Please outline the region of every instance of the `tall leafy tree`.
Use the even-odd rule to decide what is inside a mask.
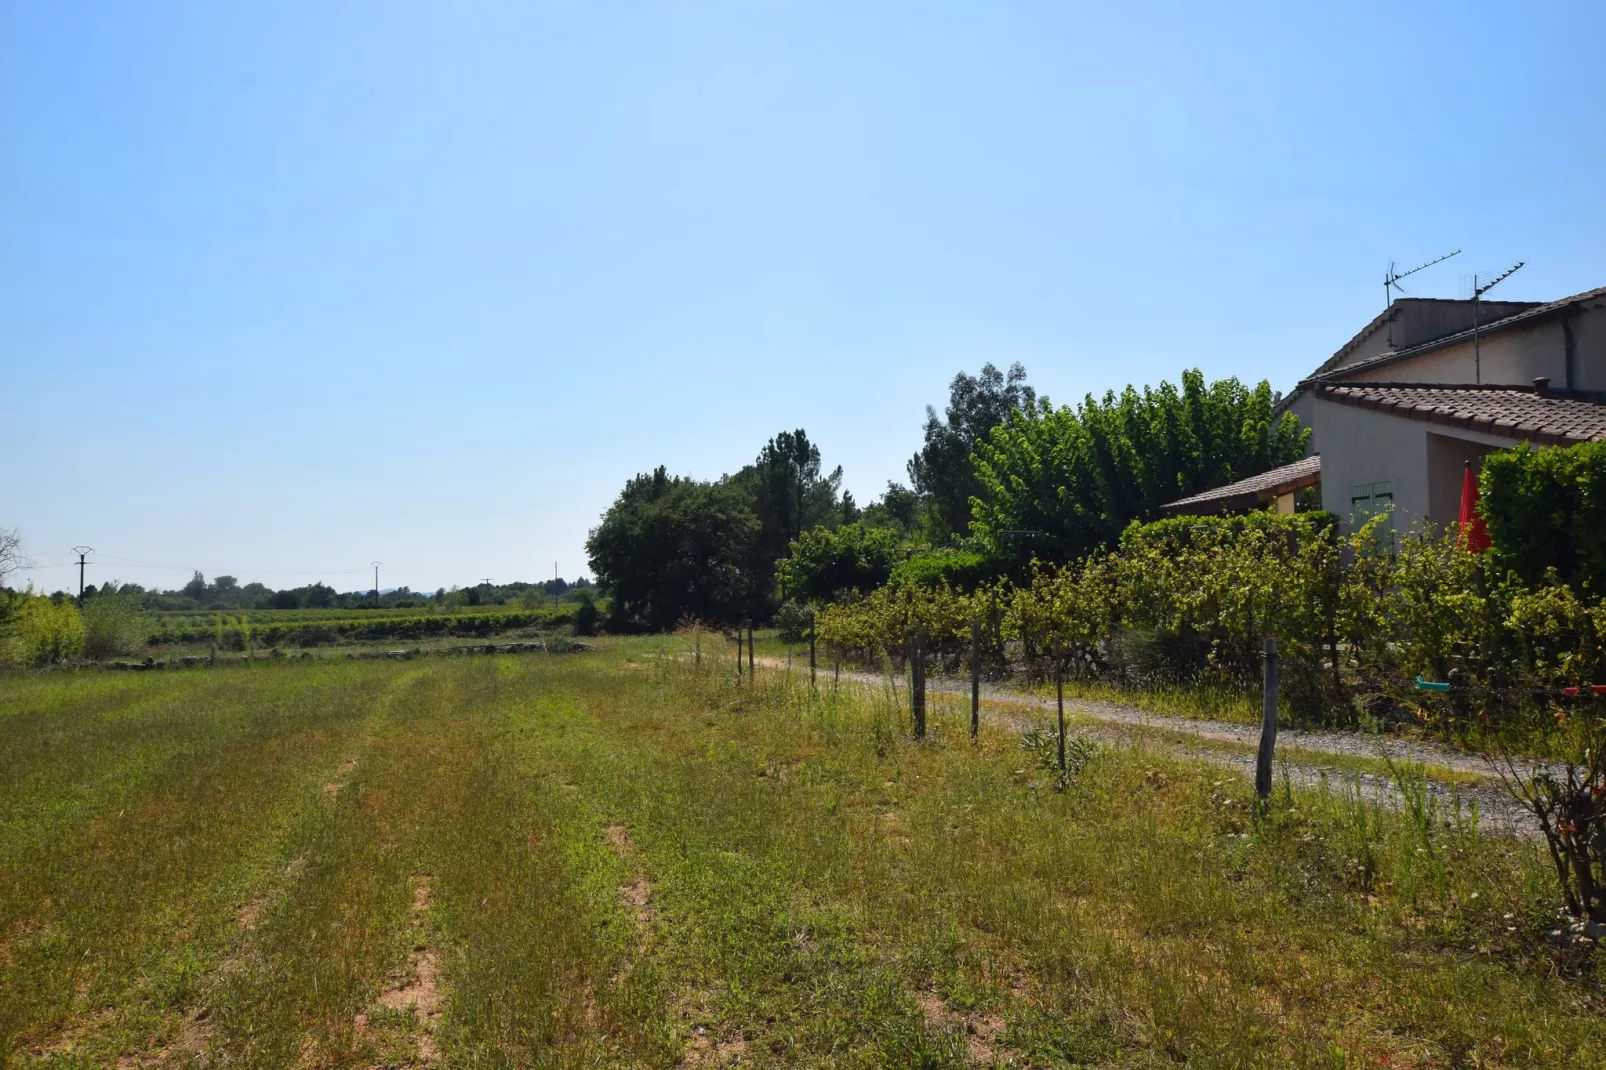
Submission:
[[[842,467],[823,474],[820,451],[803,429],[777,434],[761,450],[755,461],[727,479],[728,484],[746,496],[760,525],[749,565],[756,590],[767,591],[774,585],[776,563],[787,555],[791,543],[807,530],[819,526],[833,528],[842,523],[847,511],[839,497]]]
[[[988,539],[998,551],[1030,550],[1031,555],[1062,562],[1113,545],[1129,522],[1155,519],[1162,504],[1299,459],[1310,434],[1291,413],[1274,416],[1275,395],[1266,381],[1250,389],[1233,377],[1207,385],[1197,369],[1183,373],[1181,390],[1171,384],[1107,393],[1101,401],[1088,395],[1078,408],[1055,407],[1043,398],[991,432],[974,454],[978,492],[972,500],[971,533]]]
[[[944,418],[928,405],[922,450],[908,462],[907,469],[914,489],[928,501],[941,530],[933,534],[965,533],[971,518],[971,500],[980,490],[972,460],[976,447],[996,427],[1006,424],[1013,415],[1032,408],[1036,394],[1026,383],[1026,368],[1015,362],[1005,374],[988,362],[975,377],[961,371],[951,382],[949,401]]]
[[[756,594],[750,569],[760,528],[747,496],[734,486],[667,476],[663,467],[631,479],[586,541],[589,560],[598,582],[611,595],[614,626],[667,630],[688,614],[707,620],[733,622],[750,612]]]

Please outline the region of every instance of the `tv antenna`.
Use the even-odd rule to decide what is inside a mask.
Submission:
[[[1479,333],[1479,302],[1482,296],[1490,290],[1525,266],[1525,261],[1517,263],[1488,281],[1480,284],[1480,275],[1474,274],[1471,279],[1471,294],[1473,318],[1473,333],[1475,368],[1475,384],[1481,384],[1481,355]]]
[[[1392,306],[1393,292],[1397,290],[1402,294],[1406,292],[1403,287],[1399,285],[1400,280],[1455,256],[1460,254],[1462,250],[1457,250],[1441,256],[1403,272],[1397,270],[1396,261],[1390,261],[1386,272],[1385,280],[1386,308]]]

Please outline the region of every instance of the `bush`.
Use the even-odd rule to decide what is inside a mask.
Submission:
[[[574,631],[577,636],[596,636],[600,624],[601,614],[594,601],[589,594],[582,594],[576,611],[574,615]]]
[[[83,651],[85,631],[82,617],[76,607],[68,600],[57,604],[48,598],[32,595],[31,590],[14,605],[4,646],[4,659],[11,663],[29,666],[41,666],[74,658]]]
[[[895,585],[917,585],[932,589],[946,586],[958,591],[968,592],[975,589],[998,575],[1000,570],[997,562],[979,553],[948,549],[940,549],[910,556],[891,571],[891,583]]]
[[[795,601],[786,601],[777,612],[775,622],[782,640],[789,643],[799,642],[806,638],[813,618],[813,610]]]
[[[891,575],[897,554],[897,535],[893,531],[852,522],[833,530],[820,527],[805,532],[790,544],[790,556],[781,562],[778,569],[778,580],[784,593],[791,598],[818,603],[837,599],[842,592],[865,593],[886,583]]]
[[[148,622],[141,608],[140,594],[133,592],[124,592],[113,583],[108,583],[92,597],[86,598],[82,614],[84,632],[83,655],[94,660],[135,653],[148,633]]]
[[[1512,572],[1529,588],[1545,584],[1550,570],[1575,590],[1606,594],[1606,486],[1606,442],[1592,442],[1570,447],[1533,450],[1522,447],[1487,455],[1482,470],[1480,506],[1492,544],[1489,554],[1497,572]]]

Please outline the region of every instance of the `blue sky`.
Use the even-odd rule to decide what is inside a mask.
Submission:
[[[77,542],[103,552],[90,576],[177,586],[191,566],[285,587],[321,577],[342,589],[363,587],[366,562],[387,561],[383,582],[425,587],[584,572],[583,538],[628,476],[656,465],[707,478],[738,468],[776,431],[804,426],[862,503],[903,475],[924,415],[957,370],[1020,360],[1053,400],[1174,377],[1184,366],[1288,388],[1380,310],[1383,266],[1465,248],[1463,256],[1415,278],[1414,296],[1456,296],[1460,272],[1530,262],[1497,296],[1545,300],[1606,283],[1606,222],[1598,208],[1606,155],[1597,120],[1606,97],[1606,4],[823,3],[88,3],[0,1],[0,447],[0,527],[19,527],[34,558],[58,566]],[[31,573],[47,589],[70,584],[68,569]]]

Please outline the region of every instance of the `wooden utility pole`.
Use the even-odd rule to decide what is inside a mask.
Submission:
[[[926,734],[926,697],[924,651],[924,629],[918,627],[912,635],[910,648],[911,668],[911,705],[915,739],[924,739]]]
[[[979,694],[980,672],[979,654],[980,644],[980,622],[973,619],[970,624],[970,654],[971,700],[970,734],[973,741],[978,738],[979,728]]]
[[[1278,722],[1278,705],[1279,671],[1277,644],[1274,638],[1266,637],[1263,646],[1263,716],[1262,731],[1257,754],[1255,788],[1257,797],[1262,800],[1269,798],[1272,786],[1272,769]]]

